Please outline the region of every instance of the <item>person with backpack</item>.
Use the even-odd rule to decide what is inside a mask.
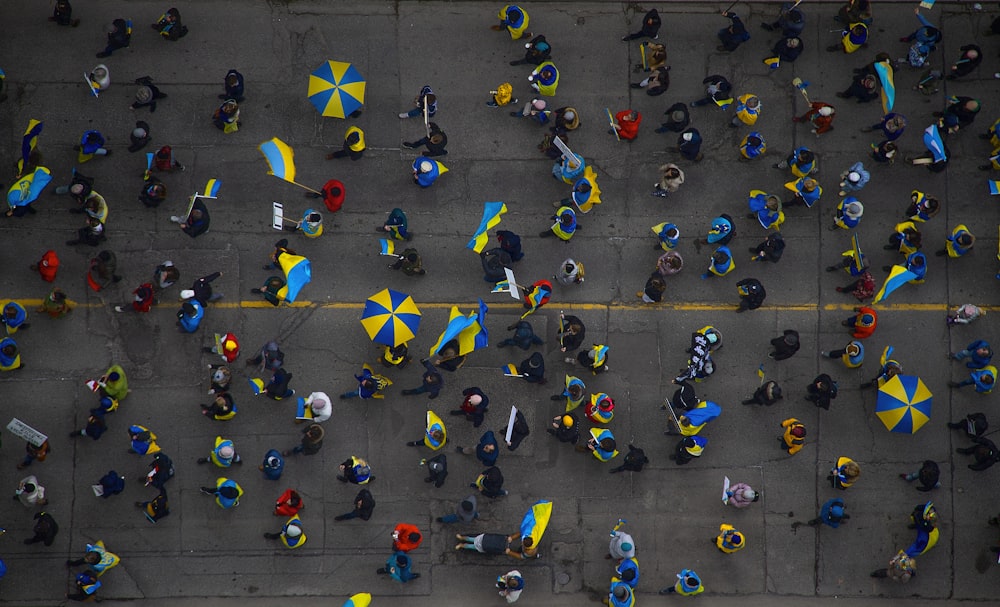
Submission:
[[[106,29],[108,43],[104,50],[96,54],[96,58],[105,58],[110,56],[115,51],[129,46],[131,35],[131,22],[118,18],[113,21]]]

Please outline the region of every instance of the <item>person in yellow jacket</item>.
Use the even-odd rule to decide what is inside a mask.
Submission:
[[[745,536],[731,525],[727,524],[721,524],[718,536],[709,540],[721,551],[727,554],[733,553],[741,549],[746,545]]]
[[[778,439],[782,442],[782,449],[786,450],[789,455],[793,455],[802,449],[805,441],[806,427],[795,418],[790,418],[783,421],[781,425],[785,429],[783,436]]]
[[[750,126],[755,125],[762,107],[760,100],[756,95],[748,93],[741,96],[737,99],[736,108],[736,114],[732,120],[730,126],[734,128],[740,126],[740,123]]]
[[[327,160],[349,157],[354,161],[360,160],[363,156],[366,147],[365,138],[363,130],[356,126],[352,126],[347,129],[342,149],[325,155]]]

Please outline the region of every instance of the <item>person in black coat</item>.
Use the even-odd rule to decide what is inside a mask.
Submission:
[[[737,282],[740,299],[739,307],[736,312],[743,312],[747,310],[755,310],[761,306],[766,296],[766,293],[760,281],[754,278],[748,278]]]
[[[544,358],[541,353],[535,352],[528,358],[523,361],[518,368],[518,372],[524,380],[530,383],[545,384],[546,380],[544,376],[545,371]]]
[[[781,336],[775,338],[770,341],[775,350],[769,353],[768,357],[778,361],[787,359],[794,355],[800,348],[799,335],[797,331],[793,330],[785,330]]]
[[[643,466],[649,462],[642,449],[630,444],[628,444],[629,452],[625,455],[623,465],[609,470],[611,474],[627,471],[638,472],[642,470]]]
[[[573,351],[579,348],[584,341],[586,334],[586,329],[584,323],[576,316],[560,314],[561,325],[558,331],[561,346],[560,348],[561,352]]]
[[[654,39],[658,39],[658,32],[662,24],[661,19],[656,9],[650,9],[643,18],[642,27],[638,32],[632,33],[622,37],[622,41],[630,41],[645,37]]]
[[[24,540],[24,544],[30,545],[39,542],[43,542],[45,546],[51,546],[59,529],[58,525],[53,517],[45,511],[34,514],[34,519],[36,522],[33,530],[35,536]]]
[[[108,57],[116,50],[129,46],[131,36],[127,22],[123,19],[119,18],[114,20],[111,25],[107,27],[107,37],[108,43],[105,49],[96,55],[97,58],[103,58]]]
[[[832,400],[836,398],[838,391],[837,385],[829,375],[825,374],[821,374],[815,378],[811,384],[807,387],[808,394],[805,399],[813,402],[816,406],[828,410]]]
[[[356,518],[360,518],[366,521],[370,519],[375,506],[375,501],[369,490],[365,489],[361,489],[354,500],[354,510],[348,513],[334,517],[334,521],[341,521]]]
[[[956,453],[967,455],[973,455],[976,463],[968,465],[968,468],[975,471],[982,471],[987,469],[1000,460],[1000,453],[994,443],[988,439],[981,437],[977,437],[973,439],[975,444],[969,447],[956,449]]]
[[[522,412],[518,410],[515,417],[510,440],[506,442],[509,450],[512,451],[516,450],[522,441],[531,433],[525,417]]]
[[[773,263],[777,263],[783,254],[785,244],[780,232],[772,232],[767,236],[766,240],[748,251],[754,254],[752,261],[769,261]]]

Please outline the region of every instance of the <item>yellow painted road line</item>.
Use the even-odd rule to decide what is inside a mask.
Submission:
[[[548,310],[610,311],[660,311],[731,312],[737,309],[736,304],[728,304],[701,302],[641,304],[565,303],[548,306]],[[778,312],[852,311],[859,304],[804,304],[764,305],[758,310]],[[922,312],[945,312],[955,306],[941,303],[921,304],[894,303],[873,305],[877,311]],[[283,304],[278,308],[313,308],[341,310],[361,310],[365,302],[321,302],[301,301],[293,304]],[[270,303],[260,300],[249,300],[237,302],[213,302],[209,307],[221,309],[275,309]],[[477,307],[479,302],[422,302],[417,305],[424,309],[450,309],[453,305],[463,309]],[[523,304],[513,302],[487,303],[488,307],[495,310],[523,310]],[[42,299],[13,299],[30,310],[41,305]],[[73,302],[77,307],[94,309],[111,306],[110,304]],[[153,307],[160,309],[178,308],[182,301],[167,303],[160,303]],[[986,311],[1000,311],[1000,306],[978,306]]]

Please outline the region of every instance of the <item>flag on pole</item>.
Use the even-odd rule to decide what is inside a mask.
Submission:
[[[516,420],[517,410],[516,406],[512,406],[507,427],[505,438],[506,442],[510,443],[512,435],[514,425]]]
[[[505,376],[510,377],[521,377],[521,376],[516,366],[512,363],[509,363],[501,368]]]
[[[881,82],[881,88],[880,92],[883,114],[887,114],[892,111],[894,106],[895,94],[894,77],[893,68],[889,60],[874,63],[875,70]]]
[[[478,254],[482,252],[489,240],[488,230],[498,225],[501,221],[501,215],[507,212],[507,206],[502,202],[485,202],[481,223],[472,238],[465,247],[471,249]]]
[[[990,195],[1000,195],[1000,181],[990,180],[989,185]]]
[[[205,187],[204,192],[201,196],[203,198],[209,198],[213,199],[217,198],[218,193],[221,186],[221,181],[214,179],[209,179]]]
[[[380,239],[380,255],[394,255],[394,242],[390,241],[386,239]]]
[[[900,265],[893,265],[890,271],[890,273],[882,287],[875,297],[872,303],[877,303],[884,300],[894,291],[904,284],[917,277],[916,275]]]
[[[757,369],[757,374],[760,379],[761,385],[763,384],[765,376],[764,366],[762,362]]]
[[[281,179],[294,183],[296,172],[293,159],[293,152],[292,148],[276,137],[268,141],[264,142],[259,145],[259,149],[267,161],[270,167],[269,174],[273,175]]]

